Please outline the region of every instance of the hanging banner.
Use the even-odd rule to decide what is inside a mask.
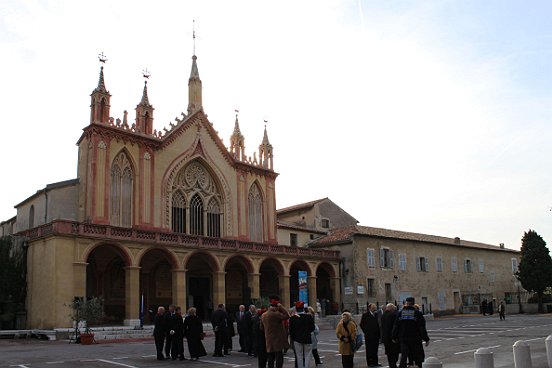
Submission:
[[[308,305],[308,291],[307,276],[307,272],[305,271],[298,271],[299,294],[299,300],[305,303],[305,305]]]

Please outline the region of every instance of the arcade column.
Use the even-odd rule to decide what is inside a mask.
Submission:
[[[172,269],[172,289],[173,303],[177,306],[181,306],[183,315],[186,311],[186,301],[187,303],[186,296],[187,291],[186,280],[186,269]]]
[[[248,276],[248,287],[250,288],[251,292],[251,299],[258,300],[260,299],[260,273],[249,273]]]
[[[213,310],[220,304],[226,304],[225,295],[226,297],[226,291],[225,282],[226,272],[222,271],[218,271],[213,273]]]
[[[317,293],[317,277],[315,276],[308,276],[308,304],[317,312],[318,312],[316,307]]]
[[[279,278],[280,296],[281,300],[281,304],[287,309],[289,309],[291,305],[290,296],[290,276],[288,275],[280,275]]]
[[[141,267],[135,266],[127,266],[125,269],[125,316],[124,325],[129,326],[140,326],[140,271]]]

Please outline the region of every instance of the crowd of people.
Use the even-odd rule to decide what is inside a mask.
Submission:
[[[317,344],[319,329],[316,323],[316,316],[319,312],[299,301],[289,310],[282,305],[277,297],[271,297],[268,308],[256,308],[253,304],[247,308],[242,304],[234,315],[227,312],[224,304],[220,304],[210,318],[215,337],[214,357],[223,357],[231,354],[235,320],[239,339],[239,351],[257,359],[259,368],[283,368],[284,355],[290,348],[295,355],[295,368],[310,368],[313,359],[316,366],[323,364],[318,353]],[[344,311],[336,329],[336,334],[338,341],[338,350],[341,355],[343,368],[352,368],[355,353],[359,346],[357,335],[363,334],[366,347],[366,359],[368,367],[379,367],[378,354],[379,343],[383,343],[390,368],[406,368],[408,364],[421,367],[425,357],[423,343],[427,346],[429,342],[424,316],[415,303],[414,298],[408,297],[402,309],[398,310],[394,304],[387,304],[382,311],[374,304],[369,304],[367,312],[362,315],[359,327],[349,311]],[[192,306],[183,317],[181,307],[170,305],[167,311],[160,305],[155,318],[154,335],[158,359],[186,360],[184,353],[184,338],[186,338],[191,360],[196,360],[207,354],[202,342],[205,335],[202,323]]]
[[[383,342],[388,362],[389,368],[396,368],[399,361],[399,368],[405,368],[409,365],[415,365],[420,368],[425,358],[423,346],[424,340],[426,347],[429,343],[429,337],[427,333],[424,316],[415,303],[415,298],[409,297],[401,310],[397,312],[397,307],[393,304],[387,304],[384,310],[378,310],[375,304],[369,304],[367,312],[362,315],[359,328],[355,323],[350,312],[344,311],[336,329],[336,333],[338,340],[338,350],[342,357],[342,368],[352,368],[355,351],[355,346],[358,334],[363,333],[366,347],[366,359],[368,367],[377,367],[382,366],[378,360],[378,349],[380,342]]]

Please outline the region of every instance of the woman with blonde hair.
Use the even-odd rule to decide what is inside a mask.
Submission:
[[[354,321],[350,312],[342,312],[342,318],[338,324],[336,330],[336,335],[338,339],[338,350],[342,357],[342,368],[353,368],[354,353],[351,342],[356,341],[357,327]]]
[[[187,315],[184,321],[184,336],[186,337],[190,354],[192,360],[198,360],[199,357],[207,355],[207,354],[201,340],[204,338],[203,327],[202,322],[196,314],[196,308],[192,307],[187,310]]]

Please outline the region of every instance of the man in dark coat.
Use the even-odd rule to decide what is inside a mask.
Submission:
[[[426,342],[427,347],[429,344],[429,339],[426,328],[425,321],[422,313],[414,307],[415,302],[414,298],[410,297],[406,299],[406,304],[403,309],[399,312],[393,329],[393,340],[400,342],[400,347],[401,355],[399,368],[406,368],[408,356],[412,356],[416,365],[421,368],[424,358],[424,353],[422,344],[422,340]]]
[[[175,310],[175,306],[171,303],[168,310],[165,314],[166,334],[165,351],[165,355],[167,359],[176,355],[173,352],[171,355],[172,342],[173,336],[170,331],[175,329],[174,325],[176,318]]]
[[[237,329],[239,336],[239,340],[240,348],[239,352],[243,352],[250,353],[249,348],[251,336],[251,316],[250,312],[246,309],[244,305],[239,305],[239,311],[235,313],[235,320],[237,324]]]
[[[368,367],[377,367],[382,365],[378,363],[378,349],[381,336],[380,333],[380,326],[378,318],[376,314],[377,306],[371,302],[368,306],[368,311],[362,315],[360,326],[365,335],[366,347],[366,358]]]
[[[171,358],[174,360],[178,358],[181,360],[187,360],[184,356],[184,347],[183,343],[184,335],[184,322],[181,307],[177,306],[175,309],[175,315],[172,321],[173,329],[168,331],[172,336]]]
[[[211,323],[213,327],[215,334],[215,348],[213,356],[218,357],[224,357],[222,350],[227,337],[228,321],[228,317],[224,304],[219,304],[217,310],[212,314]]]
[[[154,328],[153,332],[157,353],[157,360],[164,360],[165,358],[163,354],[163,348],[164,342],[166,335],[165,308],[159,305],[157,313],[154,318]]]
[[[397,317],[396,308],[395,304],[389,303],[386,307],[385,311],[382,316],[381,322],[382,326],[382,338],[385,348],[385,353],[387,357],[389,365],[389,368],[397,368],[397,364],[400,350],[399,344],[392,341],[392,334],[394,325]]]
[[[313,316],[304,312],[304,302],[300,301],[295,302],[296,314],[289,318],[289,329],[291,341],[292,342],[295,355],[296,367],[299,368],[308,368],[309,366],[312,350],[312,333],[315,329],[315,325]]]

